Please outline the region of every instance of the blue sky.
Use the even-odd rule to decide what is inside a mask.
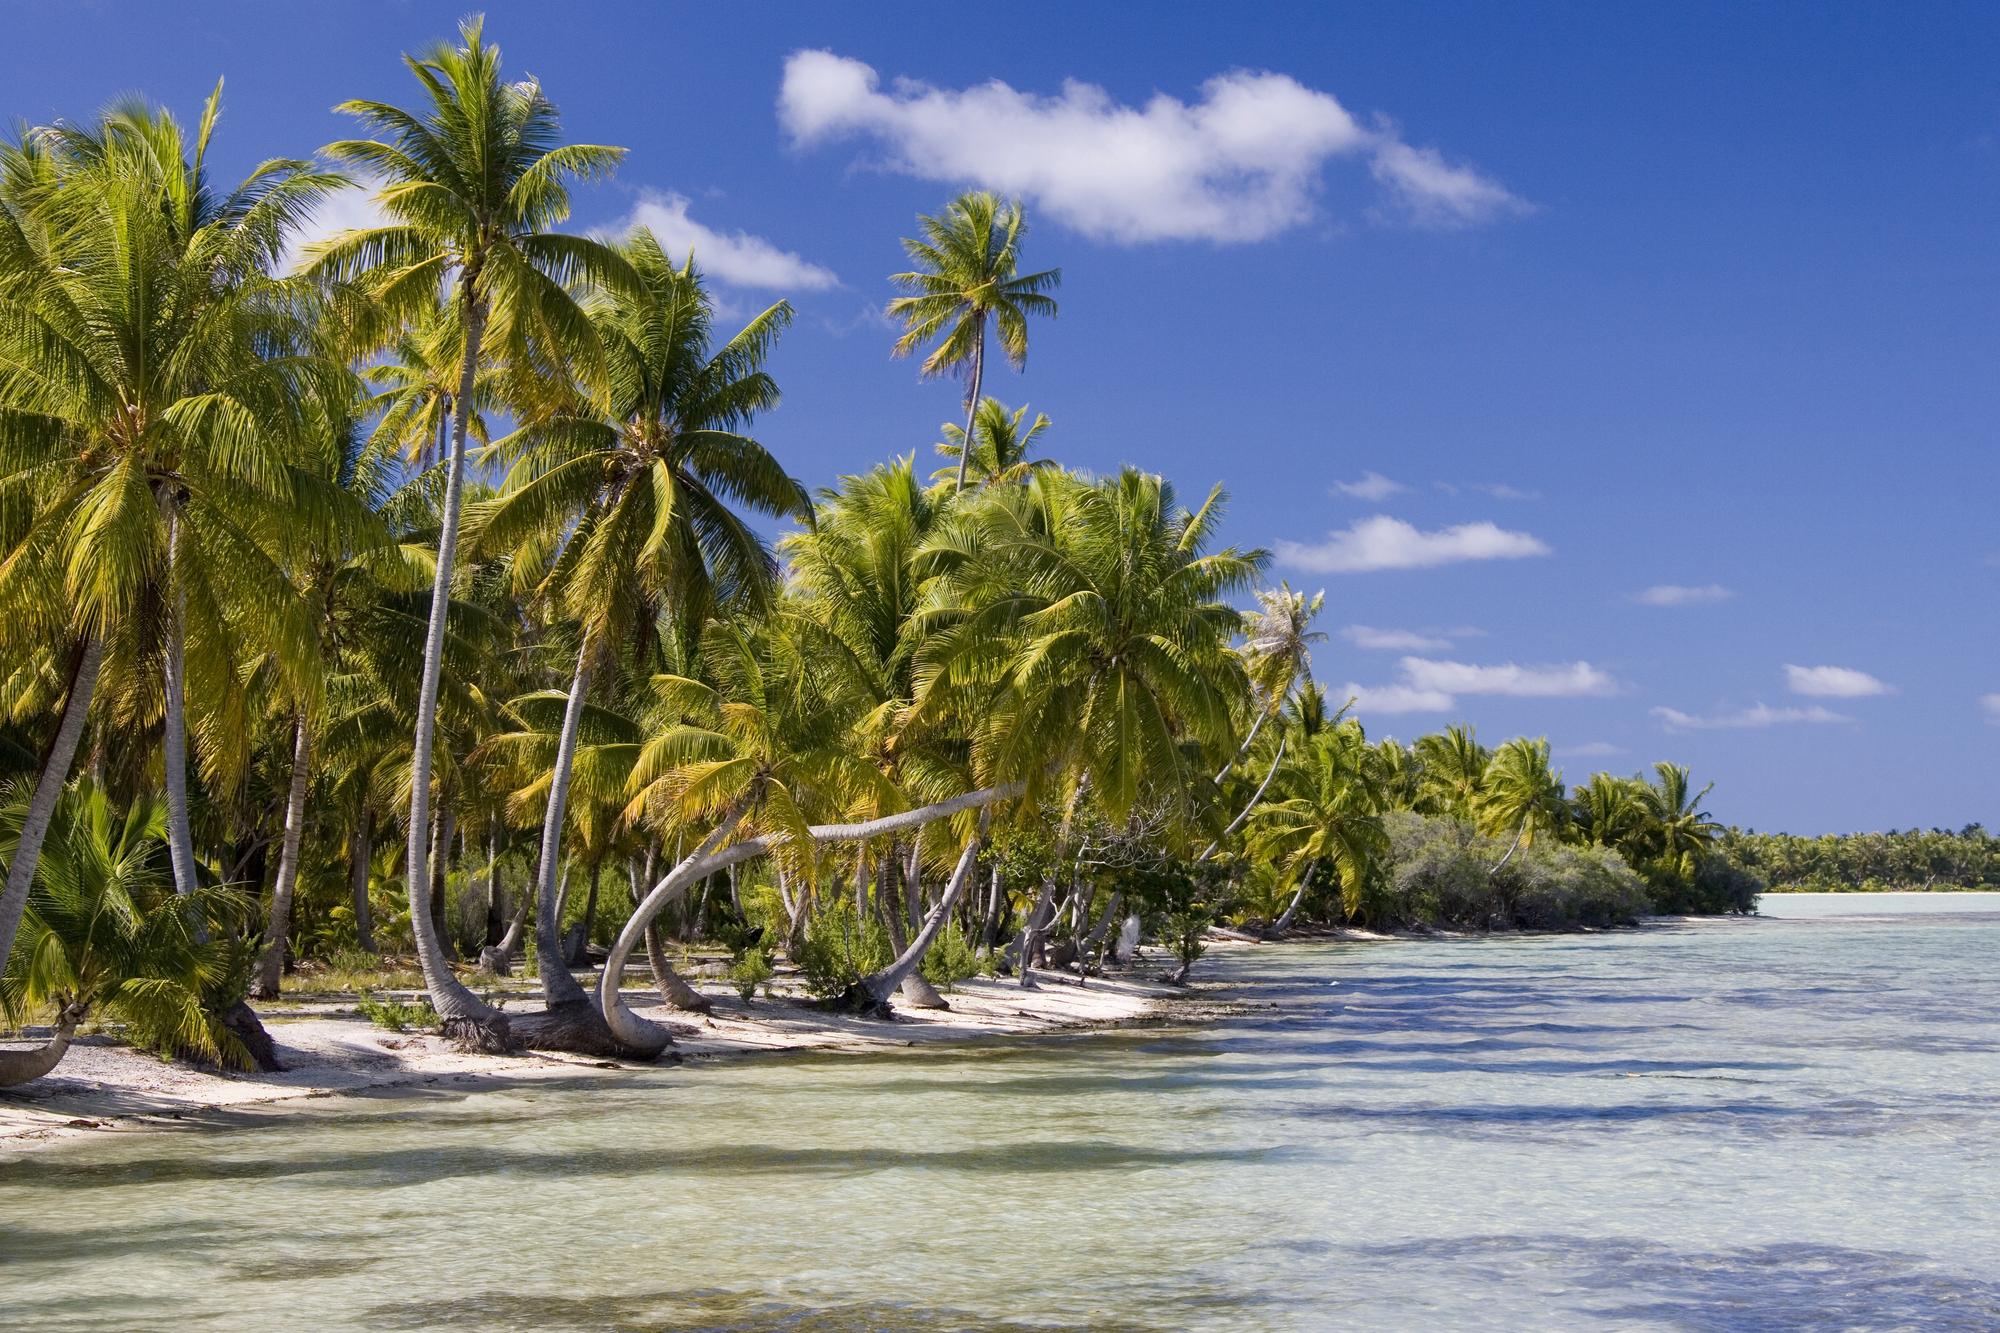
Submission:
[[[957,394],[891,359],[880,309],[914,218],[968,183],[1024,193],[1035,221],[1028,260],[1064,268],[1061,319],[1034,329],[1027,374],[989,376],[990,391],[1053,416],[1050,452],[1093,469],[1130,461],[1169,475],[1190,499],[1227,483],[1231,541],[1280,551],[1274,576],[1328,595],[1317,677],[1358,688],[1370,734],[1410,735],[1464,719],[1486,740],[1547,734],[1571,780],[1667,758],[1690,764],[1724,821],[1804,833],[2000,821],[1996,419],[2000,421],[2000,8],[1970,5],[1458,6],[880,5],[488,5],[510,69],[540,76],[576,138],[632,150],[616,182],[578,196],[578,227],[614,227],[638,214],[701,244],[729,306],[746,312],[786,295],[801,316],[774,359],[787,402],[758,432],[811,485],[932,443]],[[415,100],[397,53],[451,32],[461,8],[433,4],[45,5],[10,5],[4,111],[32,121],[85,116],[116,93],[139,89],[190,117],[218,75],[229,79],[217,160],[231,172],[347,134],[339,99]]]

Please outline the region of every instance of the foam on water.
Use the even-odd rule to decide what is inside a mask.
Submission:
[[[1266,1008],[1203,1027],[1113,1032],[879,1056],[797,1056],[431,1100],[330,1101],[239,1129],[95,1139],[0,1167],[0,1326],[42,1329],[991,1330],[1006,1326],[1121,1329],[1640,1330],[1992,1329],[2000,1326],[2000,1099],[2000,917],[1714,922],[1607,935],[1257,949],[1202,963]]]

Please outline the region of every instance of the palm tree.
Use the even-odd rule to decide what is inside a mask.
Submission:
[[[664,610],[682,624],[700,625],[718,602],[767,607],[776,573],[775,560],[729,503],[774,517],[812,518],[808,494],[742,427],[778,404],[779,390],[762,365],[793,312],[781,301],[718,349],[712,347],[713,304],[691,259],[678,269],[643,227],[619,249],[637,278],[634,289],[599,293],[587,307],[606,357],[611,398],[603,407],[573,398],[495,447],[523,451],[499,499],[476,519],[475,550],[531,541],[554,555],[517,564],[516,574],[544,571],[536,594],[578,621],[580,642],[546,804],[537,926],[538,960],[550,1009],[589,1003],[560,957],[554,887],[577,728],[594,673],[616,665],[617,645],[631,630],[648,631]]]
[[[1017,370],[1026,363],[1028,314],[1056,316],[1058,303],[1045,293],[1060,285],[1061,269],[1018,275],[1019,248],[1028,226],[1019,202],[1004,203],[988,192],[969,192],[953,200],[939,217],[918,216],[924,240],[903,239],[903,247],[919,268],[891,276],[891,281],[913,294],[889,302],[887,315],[904,321],[907,330],[894,346],[894,356],[903,356],[934,339],[939,340],[921,368],[926,379],[961,372],[967,378],[965,436],[974,436],[974,414],[980,401],[987,325],[992,319],[1004,351]],[[963,492],[970,455],[962,451],[955,490]]]
[[[1381,819],[1383,795],[1374,778],[1367,743],[1359,723],[1352,719],[1324,728],[1305,742],[1296,757],[1278,772],[1275,797],[1255,808],[1252,838],[1259,855],[1277,862],[1299,882],[1291,904],[1266,934],[1281,936],[1294,919],[1318,866],[1330,863],[1337,868],[1345,911],[1352,917],[1361,909],[1360,889],[1370,865],[1389,850]]]
[[[1481,832],[1491,836],[1515,829],[1513,844],[1493,870],[1496,874],[1521,847],[1531,845],[1536,831],[1555,832],[1566,813],[1561,771],[1552,769],[1548,739],[1519,737],[1502,744],[1487,767],[1475,810]]]
[[[1710,819],[1708,812],[1698,809],[1714,783],[1691,795],[1688,768],[1664,762],[1653,765],[1660,782],[1638,784],[1638,798],[1655,824],[1651,832],[1658,845],[1659,860],[1676,870],[1683,879],[1692,879],[1697,867],[1724,830]]]
[[[1036,439],[1053,424],[1045,414],[1039,414],[1025,431],[1021,428],[1029,408],[1025,405],[1010,414],[1005,405],[990,397],[982,399],[973,417],[973,444],[970,461],[982,486],[1023,481],[1035,471],[1060,466],[1052,459],[1035,459],[1028,457]],[[966,467],[965,452],[966,429],[953,423],[942,424],[944,439],[933,447],[942,457],[960,460],[960,471]],[[947,467],[931,474],[938,482],[953,471]]]
[[[351,101],[339,107],[388,140],[343,140],[325,148],[327,155],[383,180],[375,199],[392,224],[335,235],[312,251],[312,273],[325,279],[357,283],[389,319],[407,323],[434,310],[436,290],[449,281],[463,339],[434,585],[415,735],[409,815],[409,884],[425,883],[438,684],[459,525],[467,433],[476,405],[478,372],[489,346],[501,362],[523,373],[571,362],[593,386],[601,381],[602,351],[595,331],[569,290],[578,278],[629,286],[629,271],[608,245],[549,230],[569,215],[568,181],[607,178],[624,152],[604,145],[560,145],[557,111],[536,82],[503,83],[499,47],[483,45],[483,19],[473,16],[461,25],[462,46],[437,45],[405,61],[430,103],[422,114],[374,101]],[[413,929],[427,985],[448,1029],[504,1047],[506,1021],[452,977],[427,913],[412,911]]]
[[[342,180],[298,161],[268,161],[226,195],[216,190],[204,163],[220,107],[219,84],[191,141],[171,115],[138,101],[119,102],[90,125],[35,129],[5,152],[6,202],[0,217],[0,489],[33,507],[0,566],[0,620],[11,634],[76,644],[79,655],[55,748],[44,765],[0,907],[0,944],[11,941],[43,837],[96,684],[94,668],[112,635],[126,634],[126,662],[157,657],[164,684],[164,751],[169,843],[176,891],[190,895],[199,885],[188,809],[185,707],[190,679],[209,743],[204,758],[214,773],[241,759],[237,646],[245,633],[266,644],[290,638],[291,590],[273,558],[295,517],[292,451],[313,393],[339,395],[343,371],[315,350],[308,289],[268,276],[306,212]]]
[[[1630,862],[1650,832],[1652,822],[1639,790],[1647,784],[1601,772],[1592,775],[1588,783],[1573,791],[1569,819],[1575,836],[1594,846],[1619,850]]]
[[[1444,732],[1420,736],[1414,747],[1420,766],[1421,811],[1467,821],[1475,818],[1493,753],[1476,741],[1475,729],[1465,724],[1453,724]]]

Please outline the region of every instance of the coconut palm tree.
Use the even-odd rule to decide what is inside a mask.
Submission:
[[[629,287],[630,271],[607,244],[550,230],[569,213],[568,182],[606,178],[622,158],[623,149],[560,143],[558,112],[535,81],[503,82],[499,47],[483,45],[483,19],[474,16],[461,24],[461,46],[438,44],[405,62],[422,87],[429,106],[417,113],[375,101],[351,101],[339,107],[385,138],[344,140],[326,147],[327,155],[381,181],[374,197],[390,224],[338,234],[310,251],[313,275],[359,286],[389,320],[406,324],[435,310],[435,292],[449,282],[462,340],[437,561],[414,746],[409,817],[409,883],[424,882],[438,685],[460,516],[467,433],[476,405],[478,372],[487,354],[526,381],[567,361],[585,384],[601,387],[602,347],[570,288],[579,278]],[[506,1020],[453,979],[426,913],[412,911],[418,952],[434,1005],[450,1030],[504,1047]]]
[[[537,928],[538,956],[550,1008],[589,1002],[563,962],[556,934],[554,885],[577,730],[593,675],[615,667],[618,644],[635,630],[642,638],[664,611],[680,623],[699,626],[718,602],[767,607],[777,568],[768,549],[731,506],[811,522],[808,494],[743,427],[779,402],[778,386],[761,367],[793,311],[783,302],[764,312],[720,348],[713,347],[713,306],[692,259],[676,268],[650,231],[640,228],[619,249],[637,279],[633,289],[598,293],[587,306],[607,361],[609,404],[571,397],[495,447],[521,453],[498,499],[476,517],[476,551],[532,542],[551,555],[516,562],[516,575],[542,573],[536,597],[577,622],[580,642],[546,804]]]
[[[199,885],[188,808],[185,706],[193,694],[212,774],[244,760],[237,646],[245,638],[298,647],[293,594],[272,555],[294,522],[295,444],[314,393],[340,397],[344,371],[316,350],[309,289],[269,276],[306,212],[343,179],[296,161],[269,161],[225,195],[210,178],[205,160],[220,109],[219,85],[191,138],[170,114],[137,100],[122,101],[85,126],[62,124],[31,131],[5,152],[6,201],[0,228],[0,490],[30,511],[0,565],[0,618],[9,633],[78,644],[79,657],[56,746],[42,772],[0,907],[0,944],[10,941],[54,803],[97,682],[91,669],[113,635],[126,635],[125,662],[156,661],[163,680],[164,751],[169,841],[176,890],[189,895]]]
[[[899,358],[936,339],[936,344],[922,366],[926,379],[961,372],[967,380],[965,436],[974,436],[975,412],[980,401],[988,320],[993,322],[1002,347],[1016,370],[1026,364],[1028,315],[1056,316],[1058,303],[1046,293],[1060,285],[1060,268],[1022,276],[1018,272],[1020,244],[1028,227],[1020,202],[1006,203],[988,192],[970,192],[953,199],[940,216],[918,216],[923,239],[903,239],[903,247],[919,268],[891,276],[891,281],[912,294],[890,301],[886,314],[905,323],[906,330],[892,351]],[[964,491],[970,455],[962,450],[955,490]]]
[[[990,397],[983,399],[974,414],[971,464],[982,486],[1023,481],[1035,471],[1059,466],[1053,459],[1028,457],[1035,440],[1053,424],[1045,414],[1038,414],[1026,430],[1021,427],[1029,408],[1025,405],[1010,414],[1005,405]],[[944,423],[941,429],[945,439],[933,446],[939,455],[964,462],[966,429],[954,423]],[[941,481],[955,470],[947,467],[931,474],[934,481]]]
[[[1485,772],[1474,810],[1481,833],[1493,836],[1514,830],[1513,844],[1495,867],[1495,874],[1522,847],[1531,845],[1536,831],[1554,832],[1560,828],[1566,812],[1561,771],[1552,769],[1548,739],[1518,737],[1503,744],[1494,755]]]
[[[1352,917],[1361,911],[1360,889],[1370,865],[1389,850],[1382,822],[1383,794],[1376,781],[1365,736],[1359,723],[1350,719],[1323,729],[1303,742],[1294,758],[1279,769],[1272,798],[1257,807],[1251,819],[1251,838],[1257,854],[1278,863],[1284,871],[1297,877],[1298,887],[1289,906],[1267,934],[1279,936],[1291,925],[1318,867],[1330,864],[1337,869],[1345,911]]]
[[[1474,820],[1493,756],[1491,751],[1477,742],[1473,726],[1452,723],[1445,732],[1423,735],[1413,746],[1421,767],[1419,811],[1467,821]]]
[[[1675,870],[1684,879],[1691,879],[1702,858],[1706,856],[1723,832],[1722,825],[1712,822],[1707,812],[1698,808],[1714,783],[1691,795],[1688,768],[1664,762],[1653,765],[1659,777],[1658,783],[1638,783],[1637,797],[1655,825],[1651,831],[1661,861]]]

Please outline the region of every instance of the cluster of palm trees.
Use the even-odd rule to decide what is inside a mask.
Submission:
[[[120,102],[89,123],[31,129],[0,150],[0,647],[7,713],[0,754],[15,783],[0,930],[8,1012],[55,1011],[60,1045],[92,1006],[117,1008],[164,1046],[240,1056],[241,993],[275,997],[290,962],[334,940],[372,952],[378,931],[405,936],[445,1030],[475,1045],[648,1053],[668,1039],[619,999],[625,960],[641,947],[670,1003],[707,1004],[672,971],[661,933],[764,915],[764,947],[797,946],[829,911],[882,923],[891,960],[850,978],[849,1003],[938,1002],[920,967],[943,932],[961,931],[1025,983],[1065,940],[1079,970],[1114,949],[1120,895],[1097,907],[1108,864],[1220,892],[1253,864],[1297,880],[1281,929],[1321,883],[1353,894],[1384,851],[1382,818],[1399,807],[1476,821],[1526,846],[1554,831],[1656,861],[1696,855],[1712,834],[1677,769],[1656,785],[1602,779],[1567,802],[1543,741],[1482,750],[1467,731],[1371,746],[1310,680],[1316,597],[1258,587],[1269,556],[1218,544],[1222,489],[1188,509],[1164,479],[1133,469],[1098,478],[1032,456],[1051,424],[980,392],[988,327],[1019,366],[1031,315],[1054,316],[1058,271],[1020,275],[1021,207],[972,193],[925,219],[891,313],[908,327],[897,354],[930,346],[924,373],[965,376],[967,417],[935,446],[949,466],[926,480],[912,452],[811,495],[748,431],[780,398],[765,363],[793,314],[782,301],[724,339],[699,267],[642,229],[614,241],[561,232],[571,185],[609,175],[622,150],[562,142],[556,110],[534,81],[508,81],[477,20],[408,63],[420,107],[347,103],[369,136],[261,167],[231,188],[206,170],[220,87],[192,133],[157,107]],[[474,966],[504,972],[531,938],[547,1010],[503,1015],[467,982]],[[362,180],[386,221],[291,251],[317,204]],[[608,947],[594,995],[576,978],[593,938]],[[464,940],[460,907],[476,894],[483,931]],[[775,549],[751,525],[790,521]]]

